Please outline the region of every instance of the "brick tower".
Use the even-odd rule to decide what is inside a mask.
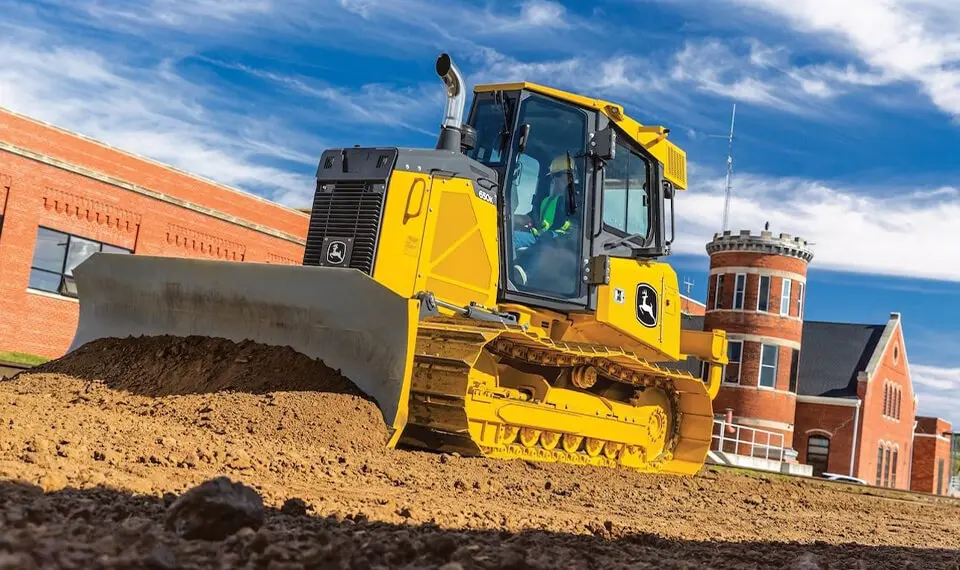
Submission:
[[[719,413],[732,413],[734,423],[761,430],[783,434],[783,447],[792,449],[805,288],[808,265],[814,255],[804,239],[781,233],[776,237],[769,230],[753,236],[749,230],[742,230],[737,236],[728,231],[718,234],[705,246],[710,258],[710,280],[704,322],[705,330],[724,329],[728,334],[730,359],[714,408]]]

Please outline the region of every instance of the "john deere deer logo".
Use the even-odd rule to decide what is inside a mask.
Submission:
[[[328,264],[337,265],[343,263],[346,250],[346,244],[341,241],[333,241],[329,243],[326,254],[326,260]]]
[[[656,290],[648,284],[638,284],[636,296],[636,313],[638,321],[646,327],[651,328],[657,327],[658,319],[658,296]]]

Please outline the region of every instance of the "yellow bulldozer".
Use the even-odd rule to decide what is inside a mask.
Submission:
[[[686,154],[667,139],[668,128],[644,126],[626,115],[622,106],[531,83],[477,85],[466,121],[466,82],[451,58],[442,53],[435,67],[448,96],[436,148],[343,148],[326,150],[320,158],[303,260],[299,266],[97,253],[74,270],[81,315],[71,351],[97,338],[151,335],[201,335],[290,347],[339,370],[378,404],[390,434],[389,445],[496,458],[626,467],[673,474],[694,474],[704,463],[712,437],[714,400],[726,358],[725,332],[683,330],[677,275],[661,258],[671,251],[675,191],[686,187]],[[682,368],[689,356],[704,362],[704,374]]]

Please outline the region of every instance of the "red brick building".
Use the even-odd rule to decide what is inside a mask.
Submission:
[[[782,444],[789,448],[793,446],[797,388],[798,359],[803,329],[803,291],[806,281],[806,271],[813,254],[804,240],[783,234],[776,236],[766,230],[757,236],[743,230],[738,236],[727,232],[716,236],[706,247],[710,260],[710,278],[704,321],[706,329],[721,329],[727,332],[730,362],[726,368],[722,386],[715,402],[716,410],[732,410],[734,423],[783,435]]]
[[[702,303],[691,298],[681,294],[681,312],[684,314],[696,316],[705,316],[706,306]]]
[[[910,489],[915,491],[931,493],[939,495],[948,495],[950,479],[952,474],[951,459],[951,424],[940,418],[926,417],[917,417],[917,425],[914,435],[914,450]]]
[[[862,324],[815,322],[805,322],[795,431],[799,461],[814,465],[814,473],[828,472],[853,476],[878,486],[909,490],[913,445],[914,423],[918,402],[913,390],[899,313],[892,313],[886,324]]]
[[[692,329],[717,328],[728,331],[729,361],[715,406],[717,417],[730,416],[735,424],[782,434],[785,446],[794,448],[797,462],[812,466],[814,477],[826,473],[856,477],[872,485],[946,493],[950,470],[949,424],[938,418],[916,418],[918,399],[914,392],[899,313],[892,313],[886,323],[867,324],[803,321],[807,265],[813,257],[804,240],[785,234],[741,232],[738,236],[727,232],[716,235],[706,248],[710,256],[710,279],[703,317],[698,315],[695,303],[684,305],[683,327]],[[692,361],[683,367],[696,372],[698,363]]]
[[[297,264],[301,262],[309,215],[132,154],[17,114],[0,109],[0,350],[54,357],[61,355],[71,342],[79,314],[71,279],[72,268],[95,251]]]

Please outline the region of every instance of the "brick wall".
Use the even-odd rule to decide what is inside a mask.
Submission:
[[[249,194],[238,192],[166,166],[37,121],[0,109],[0,141],[94,171],[180,199],[200,204],[220,212],[293,235],[305,235],[308,219],[301,213],[278,205]]]
[[[772,255],[767,253],[734,251],[722,251],[714,253],[711,257],[711,265],[717,267],[732,267],[743,266],[787,271],[807,275],[807,263],[801,259],[794,257]]]
[[[694,316],[703,316],[705,313],[705,306],[701,303],[685,296],[681,295],[681,312]]]
[[[742,309],[734,309],[735,284],[736,273],[732,270],[723,274],[723,280],[720,298],[720,309],[732,310],[732,312],[718,312],[717,315],[742,315],[772,318],[782,322],[782,326],[787,327],[784,331],[792,336],[799,335],[802,328],[799,314],[802,309],[799,303],[801,293],[796,280],[774,275],[770,277],[769,295],[770,301],[767,312],[757,312],[757,306],[761,274],[745,273],[745,283],[744,298]],[[789,304],[787,316],[796,318],[793,320],[780,318],[780,302],[783,283],[784,279],[790,279]],[[708,298],[706,306],[709,311],[713,311],[717,285],[716,275],[711,275],[708,287]],[[712,263],[712,267],[720,268],[724,267]]]
[[[897,326],[887,346],[883,348],[880,364],[870,382],[859,381],[858,393],[863,401],[860,447],[857,463],[857,476],[872,484],[877,484],[878,450],[882,450],[880,485],[902,489],[909,489],[909,471],[912,460],[913,424],[916,412],[912,383],[907,373],[903,347],[902,327]],[[899,409],[889,410],[891,402],[898,402]],[[896,482],[893,482],[893,464],[896,468]],[[898,394],[900,398],[890,396]]]
[[[172,200],[184,200],[217,211],[214,215],[202,213],[13,153],[0,149],[0,207],[4,217],[0,238],[0,351],[19,351],[50,357],[60,356],[71,342],[78,318],[78,303],[74,299],[27,290],[37,233],[40,226],[134,250],[138,254],[166,255],[226,260],[298,264],[302,259],[302,245],[296,242],[305,238],[308,216],[150,163],[0,111],[0,143],[31,147],[27,151],[53,154],[63,160],[82,161],[82,166],[168,194]],[[288,240],[272,234],[277,230],[291,233]],[[238,217],[247,223],[233,223]],[[223,213],[229,220],[216,217]]]
[[[796,410],[795,431],[794,441],[799,463],[807,463],[807,450],[810,436],[826,436],[829,440],[829,445],[826,471],[830,473],[851,474],[850,470],[857,413],[854,407],[798,401]]]
[[[951,468],[950,448],[951,442],[949,437],[942,435],[951,431],[951,424],[939,418],[917,417],[918,423],[915,435],[910,489],[914,491],[946,495],[948,491]]]

